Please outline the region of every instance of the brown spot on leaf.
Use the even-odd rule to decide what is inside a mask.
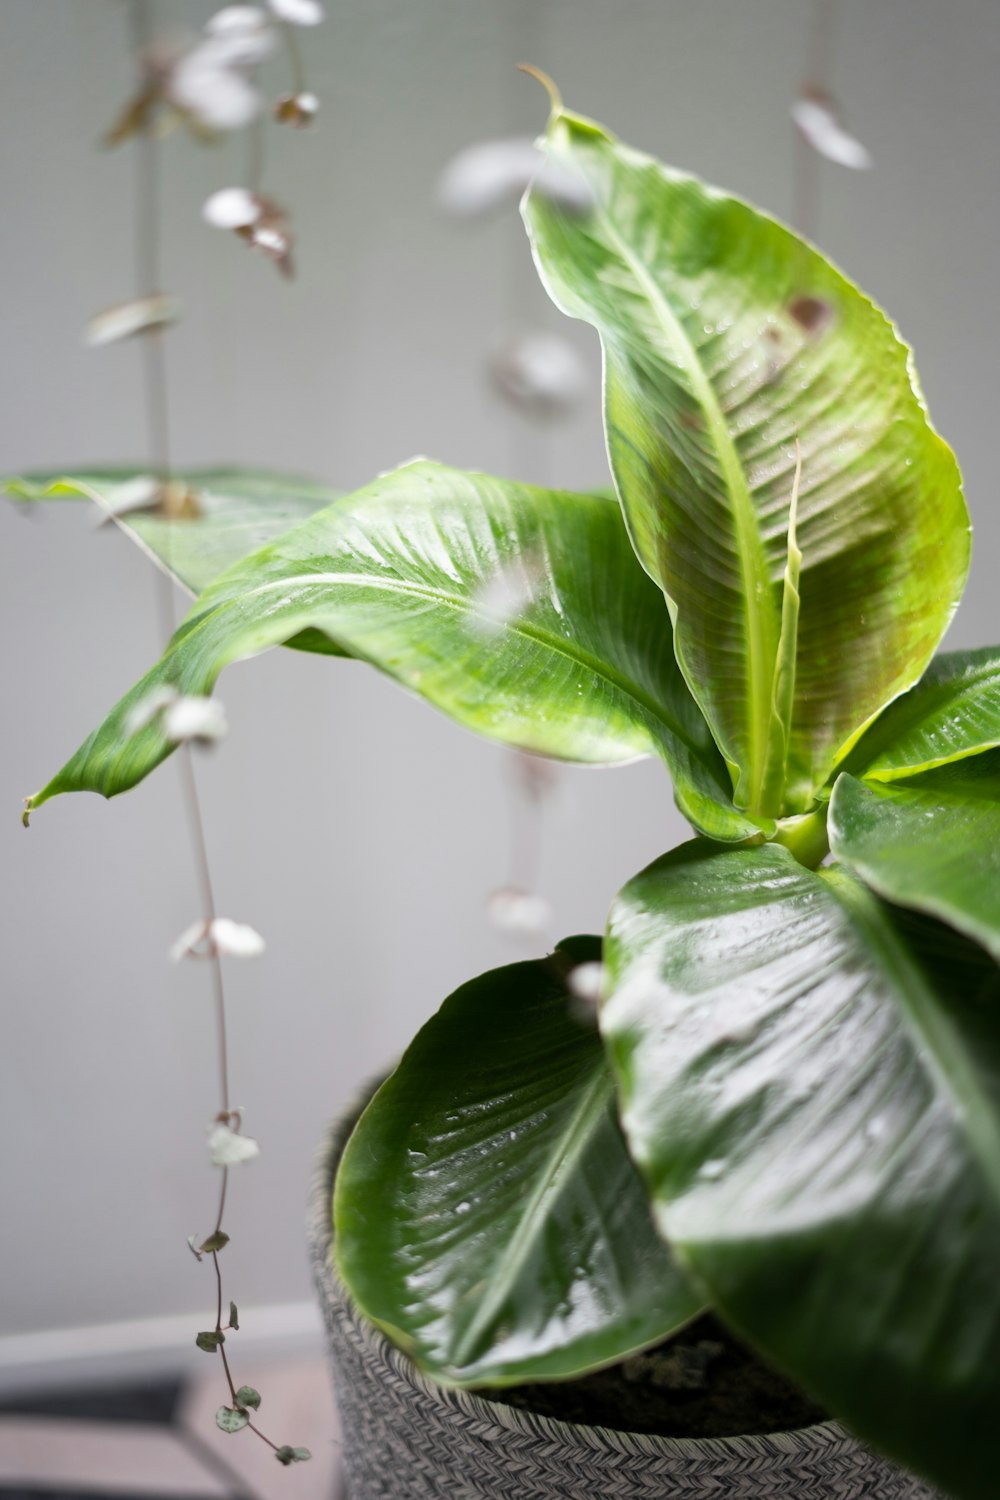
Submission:
[[[799,294],[788,303],[787,311],[805,332],[813,336],[817,336],[826,330],[834,320],[835,314],[834,305],[827,300],[808,294]]]

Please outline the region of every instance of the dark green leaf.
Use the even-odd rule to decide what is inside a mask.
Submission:
[[[304,1447],[295,1447],[284,1445],[276,1450],[275,1457],[284,1467],[296,1462],[307,1461],[311,1459],[311,1453],[309,1449]]]
[[[904,781],[866,784],[846,775],[838,777],[830,807],[829,824],[833,852],[887,900],[934,914],[973,937],[1000,960],[1000,750],[949,763]]]
[[[978,946],[928,917],[888,907],[842,868],[808,872],[778,847],[714,852],[698,841],[662,859],[625,888],[613,910],[606,952],[612,990],[601,1019],[621,1092],[624,1127],[665,1235],[725,1318],[865,1437],[964,1500],[992,1500],[996,1493],[995,1437],[1000,1391],[1000,1028],[1000,971]]]
[[[625,1150],[616,1116],[612,1082],[598,1035],[571,1018],[565,977],[568,966],[599,957],[599,940],[574,939],[547,962],[516,964],[484,975],[459,989],[420,1033],[398,1068],[367,1108],[344,1153],[334,1197],[338,1266],[359,1306],[436,1379],[459,1384],[507,1384],[528,1379],[564,1377],[617,1359],[663,1337],[698,1311],[699,1305],[656,1236],[643,1188]]]
[[[614,477],[639,557],[672,602],[679,662],[736,778],[736,803],[758,818],[802,812],[872,715],[920,677],[955,609],[968,567],[968,519],[954,456],[929,425],[906,349],[885,317],[813,248],[760,212],[615,141],[601,127],[555,108],[546,146],[555,161],[582,176],[595,199],[590,214],[567,214],[540,189],[526,197],[525,214],[542,278],[559,308],[599,330],[605,356],[605,421]],[[802,479],[797,538],[801,554],[801,602],[794,650],[779,652],[796,439],[802,444]],[[772,712],[780,686],[795,674],[789,733]]]
[[[229,1328],[235,1331],[239,1329],[237,1304],[235,1302],[230,1301],[229,1308]]]
[[[157,666],[132,690],[60,773],[31,802],[35,807],[61,791],[92,790],[112,796],[139,782],[172,748],[157,722],[129,734],[131,710],[164,683],[187,695],[207,694],[225,664],[254,655],[309,628],[322,630],[346,652],[365,658],[470,728],[523,749],[583,762],[617,762],[658,751],[672,770],[679,804],[695,825],[720,840],[739,840],[755,830],[732,806],[725,767],[675,664],[662,596],[643,574],[631,551],[617,506],[606,498],[547,491],[418,462],[380,479],[348,500],[336,503],[225,573],[196,603]],[[506,616],[490,595],[506,579],[517,602]]]
[[[198,1348],[206,1352],[215,1353],[224,1342],[224,1337],[222,1333],[216,1330],[199,1332],[196,1337],[196,1344]]]
[[[214,1230],[198,1247],[201,1253],[219,1252],[229,1243],[229,1235],[221,1230]]]
[[[243,1429],[248,1425],[249,1419],[246,1412],[235,1408],[223,1406],[216,1411],[216,1424],[223,1432],[234,1433]]]
[[[245,1385],[237,1389],[235,1400],[237,1406],[242,1408],[259,1409],[261,1402],[261,1395],[255,1388]]]
[[[942,653],[935,658],[919,683],[885,710],[857,744],[843,768],[866,780],[891,781],[911,776],[1000,745],[1000,647],[987,647],[961,652]]]

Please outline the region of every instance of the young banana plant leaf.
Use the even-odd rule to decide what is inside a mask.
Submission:
[[[185,695],[208,694],[223,666],[310,633],[321,633],[337,651],[369,661],[471,729],[530,751],[587,763],[615,763],[656,752],[668,762],[681,808],[698,829],[720,840],[740,840],[758,830],[733,807],[723,760],[677,668],[663,599],[634,559],[616,503],[608,498],[543,490],[417,461],[328,506],[232,566],[205,589],[155,667],[126,695],[70,761],[29,803],[36,808],[61,791],[94,790],[110,797],[139,783],[173,748],[157,718],[136,729],[136,710],[163,686]]]
[[[72,474],[33,474],[7,484],[8,493],[23,502],[58,500],[91,500],[189,594],[198,595],[224,570],[337,498],[338,492],[309,480],[263,471],[212,468],[172,474],[171,487],[179,494],[194,497],[191,515],[167,519],[159,505],[129,507],[128,499],[145,480],[134,469],[103,469]]]
[[[836,783],[829,816],[831,846],[836,855],[889,901],[936,915],[980,942],[1000,962],[1000,751],[990,751],[899,781],[865,783],[845,774]]]
[[[906,348],[881,312],[814,249],[764,214],[620,143],[595,123],[566,112],[557,101],[543,145],[561,171],[578,174],[593,203],[589,212],[569,213],[540,186],[526,196],[524,212],[541,278],[560,309],[598,329],[603,347],[606,438],[614,476],[633,542],[647,572],[663,589],[673,615],[678,661],[733,773],[736,805],[758,820],[804,812],[873,715],[921,677],[959,600],[969,561],[968,519],[954,456],[930,425]],[[796,444],[802,461],[795,516]]]
[[[606,945],[611,991],[600,1020],[619,1088],[624,1132],[648,1187],[659,1225],[694,1282],[731,1323],[857,1431],[964,1500],[989,1500],[996,1492],[993,1455],[1000,1388],[1000,1065],[1000,970],[981,948],[933,919],[888,906],[842,867],[809,872],[778,846],[724,851],[698,840],[663,858],[626,886],[612,909]]]
[[[988,647],[937,655],[918,685],[888,707],[858,743],[842,769],[869,782],[895,782],[1000,745],[1000,647]]]
[[[347,1147],[336,1179],[335,1224],[338,1266],[357,1304],[429,1373],[444,1383],[501,1385],[542,1378],[566,1377],[615,1361],[670,1334],[700,1310],[700,1302],[655,1231],[645,1191],[625,1148],[617,1118],[613,1082],[592,1015],[574,1018],[566,980],[571,967],[600,958],[600,941],[576,938],[565,943],[545,962],[513,964],[471,981],[452,995],[412,1043],[396,1071],[369,1104]]]
[[[940,655],[917,687],[890,706],[859,743],[833,788],[828,823],[833,853],[889,901],[936,915],[976,940],[1000,959],[1000,748],[1000,650],[989,648]]]

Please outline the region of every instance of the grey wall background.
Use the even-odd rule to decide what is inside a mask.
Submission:
[[[555,75],[568,101],[638,144],[787,216],[790,210],[792,142],[787,108],[800,76],[809,6],[790,0],[329,0],[330,22],[303,38],[323,112],[312,135],[271,132],[267,186],[293,211],[300,240],[298,280],[290,287],[234,240],[202,225],[198,208],[211,189],[240,179],[242,141],[201,152],[180,136],[165,143],[165,278],[187,313],[169,344],[175,462],[237,461],[316,474],[347,488],[416,453],[574,487],[604,480],[596,349],[585,331],[568,327],[591,371],[584,409],[549,439],[520,427],[495,400],[481,367],[517,280],[525,322],[562,326],[537,289],[516,216],[458,228],[435,211],[431,189],[442,162],[470,139],[542,127],[544,98],[512,65],[525,55]],[[167,965],[167,945],[198,914],[174,768],[110,805],[90,796],[52,803],[22,832],[18,799],[46,779],[158,651],[149,568],[121,536],[93,530],[81,509],[34,518],[0,507],[3,1026],[0,1032],[0,1332],[10,1334],[205,1308],[211,1289],[183,1241],[211,1224],[215,1188],[202,1140],[216,1103],[208,974]],[[256,965],[230,966],[233,1089],[264,1152],[233,1184],[228,1285],[241,1304],[293,1301],[309,1295],[300,1222],[311,1151],[325,1121],[360,1080],[388,1062],[457,982],[520,952],[488,928],[484,896],[506,876],[507,759],[358,665],[274,654],[230,670],[221,684],[231,736],[199,769],[220,909],[263,930],[270,949]],[[1000,639],[996,481],[1000,91],[1000,7],[992,0],[843,0],[832,81],[878,169],[864,176],[823,168],[821,243],[892,314],[915,347],[931,411],[962,460],[977,537],[972,581],[950,644]],[[136,349],[83,350],[81,326],[98,308],[131,294],[131,150],[102,154],[95,143],[132,85],[122,6],[117,0],[5,0],[0,10],[2,160],[2,470],[142,458],[144,444]],[[617,885],[685,834],[660,767],[646,764],[615,772],[566,772],[546,823],[543,883],[562,930],[598,929]],[[209,6],[164,3],[165,18],[199,24]]]

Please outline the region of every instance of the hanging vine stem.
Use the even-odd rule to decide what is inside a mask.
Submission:
[[[281,29],[284,35],[292,76],[292,95],[300,95],[306,92],[306,85],[305,72],[301,49],[293,26],[286,22],[282,22]]]
[[[224,979],[220,951],[212,935],[217,913],[203,817],[190,744],[178,746],[182,800],[195,866],[199,897],[209,939],[208,954],[211,967],[221,1108],[217,1118],[230,1126],[234,1116],[231,1109]],[[162,191],[159,146],[148,118],[137,134],[134,244],[136,293],[139,298],[155,297],[161,293]],[[146,329],[141,340],[147,446],[165,514],[170,515],[169,499],[173,482],[170,449],[169,391],[163,329]],[[233,1415],[265,1442],[285,1464],[309,1458],[308,1450],[277,1445],[251,1421],[246,1406],[255,1409],[261,1398],[251,1387],[236,1387],[225,1346],[223,1280],[218,1254],[229,1238],[222,1231],[230,1168],[223,1163],[215,1228],[197,1255],[211,1253],[217,1288],[214,1339],[198,1334],[199,1346],[218,1349],[233,1405]],[[151,44],[151,0],[130,0],[129,15],[133,52],[141,67]],[[168,571],[157,574],[157,600],[162,632],[168,640],[177,624],[168,552],[165,558]],[[263,160],[263,141],[254,124],[251,147],[259,176]],[[235,1308],[232,1303],[229,1328],[236,1327]]]
[[[265,121],[263,115],[259,115],[248,127],[247,189],[256,196],[260,194],[264,174],[265,154]]]
[[[837,0],[813,0],[806,50],[805,75],[800,91],[804,95],[815,94],[827,96],[832,61]],[[819,190],[819,157],[800,132],[796,132],[794,147],[793,190],[793,223],[806,239],[815,240],[818,234]]]

